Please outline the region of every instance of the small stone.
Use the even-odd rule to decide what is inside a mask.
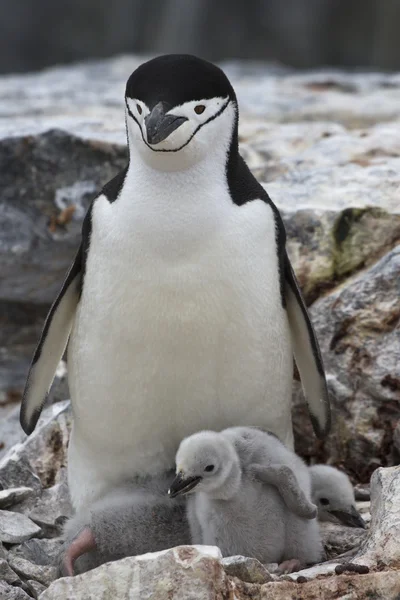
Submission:
[[[57,578],[57,571],[56,567],[50,566],[36,565],[23,558],[10,554],[9,559],[9,565],[17,574],[26,579],[33,579],[47,586]]]
[[[9,565],[7,561],[3,559],[0,559],[0,581],[4,581],[12,585],[17,585],[20,583],[20,579],[16,573],[12,569]]]
[[[298,576],[296,582],[299,583],[305,583],[309,580],[306,577],[302,576]]]
[[[39,600],[40,594],[47,588],[44,585],[34,580],[29,580],[28,579],[27,584],[31,591],[35,600]]]
[[[63,544],[63,537],[47,539],[41,539],[33,538],[18,546],[14,546],[9,553],[23,558],[37,565],[54,565],[58,558]]]
[[[31,598],[22,588],[13,586],[0,579],[0,596],[1,600],[31,600]]]
[[[227,557],[222,559],[222,564],[227,574],[231,576],[237,577],[243,581],[249,583],[263,584],[272,581],[273,579],[271,575],[263,565],[257,559],[238,555],[236,556]]]
[[[27,517],[25,515],[7,511],[0,510],[0,541],[13,544],[23,542],[40,533],[41,529]]]
[[[38,495],[43,487],[38,476],[34,471],[27,457],[24,452],[24,444],[22,443],[14,446],[3,458],[0,462],[0,486],[4,489],[19,487],[22,483],[35,491]]]
[[[0,492],[0,509],[9,508],[18,503],[28,498],[33,496],[35,493],[33,489],[28,487],[19,487],[2,490]]]
[[[52,537],[61,535],[62,531],[62,525],[64,520],[72,515],[72,507],[69,498],[68,487],[66,479],[66,469],[62,469],[56,477],[63,480],[49,488],[43,490],[42,495],[35,501],[35,505],[30,509],[26,513],[32,521],[41,527],[46,537]]]
[[[369,573],[369,567],[365,565],[362,565],[350,563],[344,563],[340,564],[335,567],[335,572],[338,576],[346,572],[351,572],[359,574],[365,574]]]
[[[341,525],[328,522],[320,522],[320,530],[325,551],[328,559],[332,559],[339,555],[354,549],[355,553],[367,536],[367,531],[360,528],[352,528]]]
[[[358,502],[366,502],[370,501],[370,489],[369,485],[367,486],[355,486],[354,488],[355,500]]]

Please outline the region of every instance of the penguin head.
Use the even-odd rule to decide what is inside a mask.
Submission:
[[[139,66],[132,74],[127,83],[125,96],[127,129],[130,152],[140,156],[147,163],[158,170],[182,170],[188,168],[201,161],[207,156],[215,160],[218,154],[226,162],[227,153],[232,143],[237,143],[237,133],[238,113],[235,93],[228,79],[221,69],[211,63],[190,55],[164,55],[151,60]]]
[[[230,493],[233,481],[240,470],[240,466],[237,454],[231,442],[220,434],[212,431],[202,431],[184,439],[181,443],[176,456],[176,477],[169,490],[169,494],[172,498],[192,491],[208,493],[216,497],[225,497],[228,489]]]
[[[356,507],[353,487],[347,475],[335,468],[327,465],[314,465],[309,468],[311,476],[312,486],[312,499],[318,508],[318,518],[322,521],[338,522],[351,527],[365,528],[366,526],[364,521]]]

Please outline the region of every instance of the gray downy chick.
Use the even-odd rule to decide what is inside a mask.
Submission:
[[[365,522],[356,508],[354,490],[349,478],[346,474],[333,467],[321,464],[309,467],[312,484],[312,496],[313,502],[318,506],[318,518],[322,521],[338,522],[351,527],[366,528]]]
[[[65,541],[58,562],[60,576],[67,576],[88,571],[106,562],[122,558],[161,550],[179,545],[191,543],[189,526],[187,521],[184,499],[175,505],[168,498],[167,491],[171,478],[170,474],[155,480],[154,478],[140,483],[132,483],[116,488],[84,510],[80,511],[67,522],[64,531]]]
[[[257,477],[257,464],[250,463],[243,470],[240,456],[230,438],[231,434],[203,431],[184,439],[181,443],[176,456],[177,475],[169,490],[170,497],[175,497],[192,492],[189,502],[188,516],[194,543],[217,545],[224,556],[239,554],[256,558],[264,563],[276,562],[281,563],[281,570],[295,570],[306,564],[318,562],[323,554],[317,520],[300,517],[288,509],[277,486],[264,483]],[[273,437],[277,443],[280,451],[280,441]]]

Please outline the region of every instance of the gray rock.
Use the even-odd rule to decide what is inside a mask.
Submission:
[[[10,554],[8,560],[10,567],[19,575],[25,579],[32,579],[37,581],[46,586],[51,585],[49,584],[57,578],[57,571],[56,567],[50,566],[36,565],[21,557]]]
[[[41,593],[46,589],[46,586],[34,580],[27,580],[27,584],[32,594],[35,599],[36,600],[40,597]]]
[[[399,515],[400,493],[400,466],[388,468],[378,468],[371,477],[371,521],[369,534],[365,542],[354,560],[355,564],[364,564],[370,567],[386,565],[398,567],[400,560],[400,522]]]
[[[34,432],[20,444],[11,449],[3,458],[0,463],[0,484],[5,488],[16,487],[22,483],[34,489],[39,496],[43,487],[47,488],[58,482],[58,477],[62,467],[66,466],[66,455],[71,423],[70,402],[64,401],[53,405],[44,410],[36,428]]]
[[[232,557],[223,558],[221,562],[226,573],[230,576],[237,577],[244,582],[262,584],[275,580],[274,579],[265,567],[257,559],[241,556],[230,556]]]
[[[205,600],[233,596],[233,588],[220,562],[221,556],[218,548],[205,546],[182,546],[172,549],[107,563],[82,575],[56,580],[42,595],[40,600],[74,600],[80,598],[87,600],[127,600],[133,598],[150,598],[154,600],[162,600],[175,598]]]
[[[320,529],[327,560],[331,560],[340,555],[354,550],[354,555],[367,536],[367,531],[359,528],[353,528],[326,522],[320,522]]]
[[[39,539],[33,538],[17,546],[13,546],[9,553],[27,560],[36,565],[40,565],[49,566],[54,565],[59,556],[63,544],[63,540],[60,536],[59,538],[43,539]]]
[[[5,582],[0,580],[0,598],[6,600],[30,600],[30,596],[22,589],[20,587],[16,587],[12,586]]]
[[[0,510],[0,541],[13,544],[23,542],[31,537],[36,536],[41,532],[41,528],[34,523],[27,517],[25,515],[7,511]]]
[[[17,487],[0,491],[0,509],[9,508],[16,504],[33,496],[35,492],[32,488],[26,487]]]
[[[10,451],[13,446],[23,441],[26,437],[20,425],[19,419],[20,405],[18,405],[11,410],[0,422],[0,464],[2,458]],[[0,381],[4,381],[5,388],[9,385],[7,382],[8,377],[10,377],[10,386],[12,383],[11,379],[15,381],[14,374],[15,376],[14,366],[2,361],[2,366],[0,367],[0,371],[4,368],[4,377],[0,374]]]
[[[328,377],[328,385],[332,395],[334,423],[332,435],[322,444],[314,445],[303,403],[300,399],[300,389],[295,395],[294,425],[297,451],[303,456],[314,456],[319,461],[323,462],[328,459],[334,465],[345,465],[346,470],[357,481],[367,484],[373,471],[379,466],[390,465],[392,460],[393,431],[400,417],[400,339],[398,327],[400,315],[399,303],[400,291],[400,246],[397,246],[372,267],[364,271],[326,297],[315,302],[310,312],[320,344]]]
[[[41,527],[43,534],[47,537],[54,537],[62,534],[63,524],[67,518],[72,515],[72,507],[70,502],[67,481],[67,474],[65,468],[61,468],[57,475],[58,483],[44,490],[40,496],[35,498],[33,502],[23,503],[21,505],[14,507],[15,511],[22,512],[28,516],[31,520]]]
[[[14,570],[10,567],[8,562],[4,559],[0,559],[0,581],[4,581],[12,585],[17,585],[21,584],[20,579]]]

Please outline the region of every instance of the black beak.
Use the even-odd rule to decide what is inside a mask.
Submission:
[[[365,529],[366,527],[365,522],[358,511],[357,511],[355,507],[351,507],[350,511],[334,510],[329,511],[332,515],[336,517],[342,524],[352,527],[356,527]]]
[[[186,117],[182,117],[164,114],[168,111],[168,105],[160,101],[152,110],[150,114],[145,117],[145,121],[148,143],[152,145],[157,144],[164,140],[174,131],[188,119]]]
[[[168,491],[169,497],[174,498],[179,495],[185,494],[192,490],[200,482],[202,478],[199,476],[195,476],[184,478],[181,473],[178,473],[171,485]]]

